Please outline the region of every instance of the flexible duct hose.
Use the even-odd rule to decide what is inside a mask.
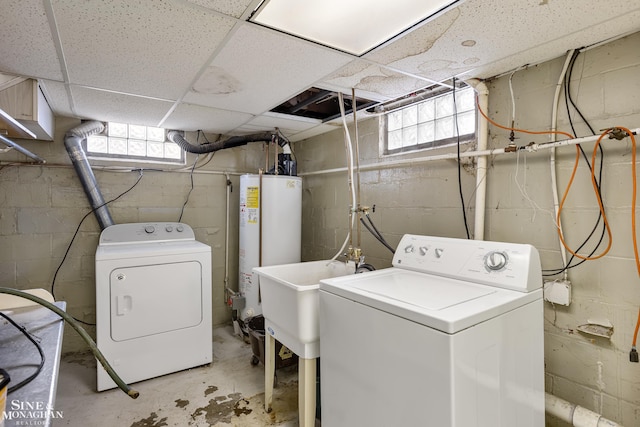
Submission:
[[[95,214],[102,231],[109,226],[115,224],[106,205],[105,201],[100,190],[96,179],[83,148],[82,143],[87,137],[103,131],[104,127],[103,123],[96,121],[88,121],[70,130],[66,133],[64,141],[65,147],[83,187],[92,208],[95,209]]]
[[[223,149],[241,146],[252,142],[263,141],[270,142],[276,139],[281,147],[283,147],[289,143],[283,138],[278,138],[278,132],[266,132],[242,136],[237,136],[231,137],[223,141],[219,141],[200,145],[193,145],[184,138],[180,132],[172,130],[168,132],[167,136],[169,140],[173,142],[189,153],[199,154],[210,153]]]
[[[139,396],[139,392],[130,388],[117,374],[110,365],[93,340],[83,328],[68,314],[53,304],[43,299],[28,293],[13,289],[0,287],[0,293],[3,293],[24,298],[37,303],[52,311],[62,317],[69,325],[73,327],[76,331],[87,344],[94,355],[104,368],[109,375],[122,391],[135,400]]]

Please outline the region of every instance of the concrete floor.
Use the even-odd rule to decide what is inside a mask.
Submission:
[[[63,412],[65,418],[56,420],[53,427],[66,426],[91,427],[114,426],[140,427],[187,426],[199,427],[212,426],[298,426],[297,405],[297,365],[277,370],[277,386],[274,391],[273,411],[268,414],[264,411],[264,368],[262,364],[253,367],[250,362],[252,355],[251,345],[234,335],[232,326],[214,329],[214,356],[212,364],[136,383],[132,387],[141,393],[135,401],[118,389],[96,393],[96,362],[90,353],[64,355],[61,361],[55,409]]]

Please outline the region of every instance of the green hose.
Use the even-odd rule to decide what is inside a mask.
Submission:
[[[83,328],[68,314],[53,304],[43,299],[25,292],[9,288],[0,287],[0,293],[9,294],[27,299],[37,303],[52,311],[62,317],[66,322],[72,326],[88,345],[90,349],[96,358],[101,364],[109,375],[122,391],[135,400],[139,396],[139,392],[130,388],[117,374],[110,365],[93,340]]]

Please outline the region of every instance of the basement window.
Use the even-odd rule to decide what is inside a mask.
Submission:
[[[400,106],[387,112],[381,116],[381,129],[380,134],[382,139],[383,153],[389,155],[439,147],[475,140],[476,134],[476,110],[474,89],[465,85],[463,88],[449,89],[436,91],[428,90],[415,96],[419,101],[412,102],[410,97],[390,105]]]
[[[122,160],[128,160],[167,163],[185,164],[185,154],[182,148],[167,139],[167,131],[161,128],[113,122],[108,122],[105,131],[100,134],[89,136],[84,143],[84,147],[89,157],[97,159]]]

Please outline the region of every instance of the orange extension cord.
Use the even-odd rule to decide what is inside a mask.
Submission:
[[[632,145],[632,158],[631,162],[632,170],[632,200],[631,217],[633,246],[634,254],[638,276],[640,277],[640,257],[638,251],[635,214],[636,210],[636,141],[634,135],[629,129],[622,127],[614,127],[607,130],[600,135],[594,147],[592,155],[592,164],[595,164],[596,156],[598,147],[604,137],[610,134],[617,129],[624,131],[631,141]],[[602,257],[610,250],[612,243],[612,233],[606,217],[601,197],[599,195],[595,175],[595,168],[591,167],[591,174],[592,183],[608,235],[608,246],[602,253],[596,256],[588,257],[581,256],[570,249],[565,242],[560,227],[556,227],[561,242],[565,249],[578,258],[585,260],[594,260]],[[488,122],[497,127],[505,130],[529,134],[557,134],[567,136],[570,140],[575,137],[568,133],[560,131],[532,131],[504,126],[497,123],[489,118],[482,110],[476,97],[477,108],[479,112]],[[576,145],[576,158],[571,176],[558,209],[556,221],[560,225],[560,216],[563,206],[572,184],[578,167],[580,151],[578,145]],[[636,347],[637,339],[640,328],[640,308],[639,310],[632,343],[632,353],[636,351]]]

